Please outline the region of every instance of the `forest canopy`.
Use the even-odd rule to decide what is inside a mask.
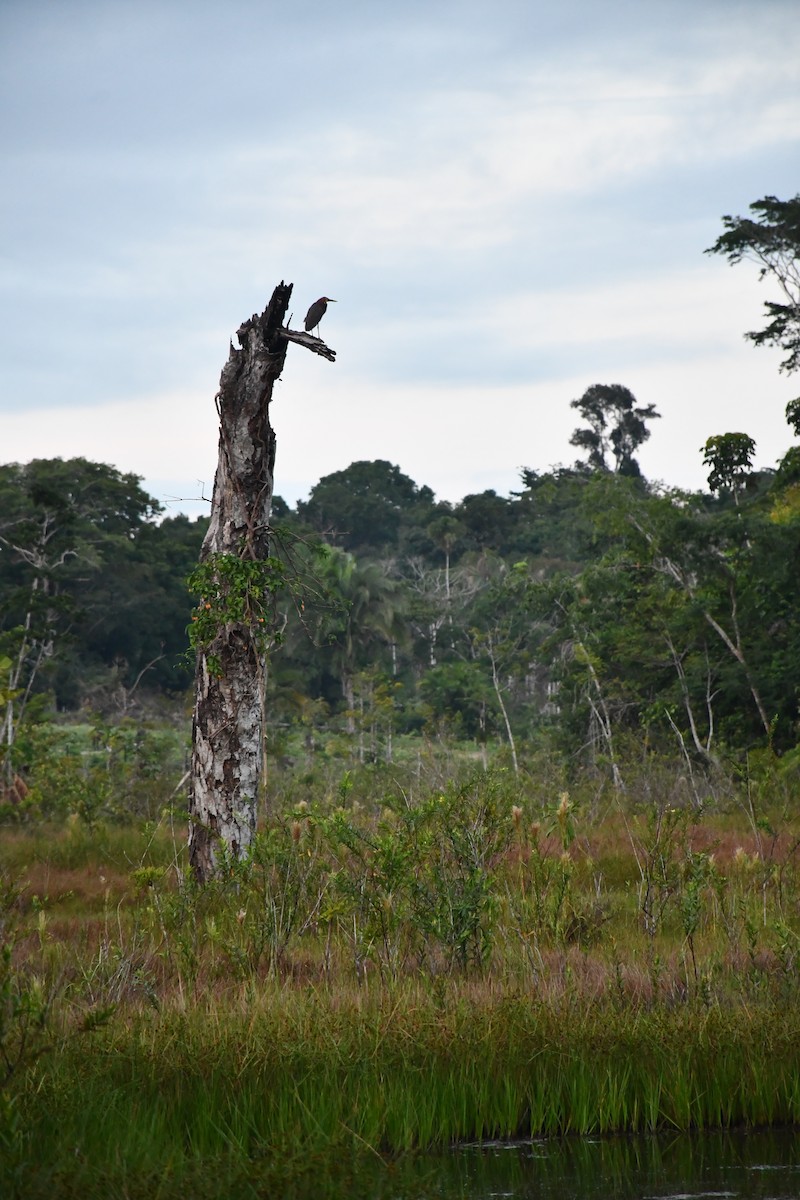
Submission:
[[[800,446],[791,445],[773,473],[752,470],[752,439],[731,432],[699,448],[709,469],[709,492],[690,493],[651,485],[630,465],[632,454],[565,467],[522,471],[519,490],[505,498],[490,490],[447,504],[388,461],[358,462],[321,480],[295,509],[276,498],[273,516],[275,553],[284,559],[289,582],[277,605],[281,636],[270,666],[269,720],[285,729],[323,727],[359,735],[360,755],[384,757],[393,736],[426,731],[485,743],[498,739],[514,752],[543,738],[577,760],[601,761],[616,772],[626,739],[646,737],[650,745],[671,746],[705,763],[760,745],[786,751],[797,743],[800,630],[796,600],[800,544]],[[207,521],[164,514],[137,477],[82,458],[0,466],[0,656],[7,685],[3,694],[7,747],[17,723],[81,709],[122,716],[144,703],[184,708],[191,669],[187,633],[194,602],[186,582],[198,558]],[[789,408],[788,431],[796,436],[796,414]]]

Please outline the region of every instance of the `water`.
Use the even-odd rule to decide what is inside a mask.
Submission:
[[[598,1200],[612,1197],[616,1200],[693,1200],[704,1198],[799,1198],[800,1194],[800,1132],[772,1131],[754,1133],[682,1135],[623,1139],[566,1139],[560,1142],[536,1142],[525,1145],[469,1147],[453,1153],[439,1191],[431,1191],[431,1196],[480,1200],[491,1197],[536,1198],[540,1200]]]
[[[406,1156],[393,1163],[382,1164],[376,1159],[350,1174],[346,1169],[336,1182],[315,1192],[318,1197],[336,1196],[361,1197],[371,1200],[619,1200],[736,1200],[747,1197],[765,1200],[800,1200],[800,1131],[767,1131],[603,1139],[570,1139],[463,1146],[432,1155]]]

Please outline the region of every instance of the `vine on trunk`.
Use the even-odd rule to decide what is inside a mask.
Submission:
[[[260,560],[245,559],[230,553],[214,553],[196,567],[188,579],[189,591],[199,598],[187,630],[192,651],[205,650],[209,674],[219,677],[222,672],[219,656],[209,652],[215,640],[224,629],[232,625],[242,625],[248,628],[259,653],[264,655],[271,646],[280,644],[283,633],[276,620],[275,601],[285,582],[285,567],[281,560],[272,555]]]

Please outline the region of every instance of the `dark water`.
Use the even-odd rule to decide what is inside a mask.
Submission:
[[[431,1191],[431,1196],[466,1197],[475,1200],[491,1197],[534,1197],[549,1200],[566,1200],[573,1197],[590,1200],[603,1197],[670,1200],[710,1197],[800,1198],[800,1133],[772,1131],[748,1134],[678,1135],[671,1137],[599,1140],[576,1139],[511,1146],[470,1147],[453,1153],[437,1191]]]
[[[318,1196],[337,1194],[381,1200],[493,1200],[530,1197],[545,1200],[629,1200],[735,1200],[740,1197],[780,1200],[800,1200],[800,1131],[769,1131],[606,1139],[578,1139],[460,1147],[434,1155],[409,1156],[389,1165],[376,1162],[352,1174],[343,1189],[319,1187]]]

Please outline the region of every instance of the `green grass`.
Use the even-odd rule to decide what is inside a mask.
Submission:
[[[410,984],[393,996],[372,997],[270,988],[233,1008],[200,1003],[187,1012],[138,1013],[87,1040],[72,1040],[35,1073],[36,1083],[22,1098],[19,1112],[23,1133],[15,1149],[16,1166],[25,1168],[31,1195],[68,1168],[73,1180],[101,1176],[131,1196],[155,1177],[196,1181],[211,1164],[228,1176],[288,1177],[305,1166],[373,1154],[385,1158],[410,1149],[484,1138],[646,1131],[796,1123],[800,1117],[800,1012],[689,1007],[638,1012],[577,1000],[554,1006],[523,995],[492,995],[483,988],[454,985],[438,997]]]

